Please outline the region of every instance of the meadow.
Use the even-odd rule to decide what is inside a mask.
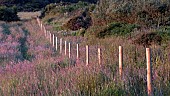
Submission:
[[[73,36],[61,37],[58,34],[58,38],[63,38],[64,42],[65,41],[71,42],[72,47],[71,54],[71,58],[69,58],[63,54],[59,54],[59,50],[57,52],[50,42],[48,38],[46,38],[35,20],[20,22],[15,22],[9,23],[1,22],[1,47],[0,88],[0,94],[3,96],[15,95],[20,96],[30,95],[41,96],[51,96],[60,95],[69,96],[75,95],[82,96],[87,95],[98,96],[122,96],[126,95],[131,96],[142,95],[147,95],[146,78],[146,70],[145,47],[137,45],[131,43],[131,40],[127,40],[117,37],[112,37],[104,39],[92,39],[80,37]],[[169,63],[170,59],[169,42],[167,47],[163,47],[165,46],[154,45],[150,47],[152,50],[152,73],[153,89],[154,95],[159,95],[168,96],[170,93],[169,87],[170,82]],[[123,57],[124,61],[123,66],[123,79],[119,79],[118,68],[118,47],[119,45],[123,46]],[[88,66],[85,65],[85,46],[87,43],[89,45],[90,55],[89,62],[90,62]],[[98,64],[97,57],[97,49],[99,46],[102,50],[102,61],[101,65]],[[80,58],[78,61],[76,58],[76,45],[78,42],[80,45]],[[63,46],[64,49],[64,43]]]
[[[51,16],[51,13],[42,19],[45,29],[58,37],[57,50],[49,40],[51,39],[46,36],[35,18],[39,12],[31,13],[19,13],[20,18],[23,17],[21,21],[6,22],[0,21],[0,96],[147,96],[147,77],[146,52],[146,47],[151,48],[152,78],[152,87],[154,96],[170,96],[170,47],[169,34],[170,30],[169,26],[151,27],[145,27],[139,28],[134,24],[130,23],[138,21],[132,21],[136,19],[129,18],[118,18],[128,22],[129,23],[121,23],[117,21],[111,22],[107,18],[99,17],[95,14],[91,14],[93,24],[87,29],[84,28],[81,34],[81,30],[75,31],[63,30],[61,26],[62,24],[66,27],[70,27],[71,24],[63,24],[68,18],[70,14],[68,16],[62,15],[62,12],[68,11],[67,7],[62,7],[61,5],[62,11],[60,15]],[[119,74],[119,46],[123,46],[123,73],[121,78]],[[69,58],[67,49],[67,55],[65,55],[64,50],[65,47],[64,42],[71,43],[71,58]],[[89,45],[89,63],[86,67],[86,45]],[[79,59],[76,58],[76,44],[79,44],[79,53],[80,51]],[[101,48],[101,64],[98,63],[98,48]],[[62,47],[64,53],[60,53],[59,48],[61,37],[63,41]],[[85,5],[78,6],[74,5],[67,5],[72,9],[81,7]],[[159,44],[159,36],[164,37]],[[115,6],[110,6],[108,10],[112,9]],[[103,10],[98,10],[102,12],[109,12],[105,10]],[[162,19],[162,23],[168,16]],[[146,26],[151,23],[145,22]],[[103,6],[101,2],[98,6]],[[159,24],[155,20],[153,23]],[[57,12],[53,9],[52,12]],[[87,14],[87,19],[90,21]],[[133,1],[132,4],[136,5]],[[145,21],[149,18],[145,18]],[[159,21],[161,19],[155,19]],[[160,34],[158,36],[154,34]],[[82,2],[78,3],[81,5]],[[49,5],[49,7],[53,5]],[[126,8],[126,6],[122,8]],[[145,35],[141,34],[145,33]]]

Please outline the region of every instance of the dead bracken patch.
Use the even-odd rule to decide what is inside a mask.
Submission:
[[[88,27],[92,25],[92,20],[89,14],[87,13],[89,12],[84,12],[79,16],[77,16],[70,19],[64,26],[66,28],[72,30],[77,30],[83,28],[87,29]]]

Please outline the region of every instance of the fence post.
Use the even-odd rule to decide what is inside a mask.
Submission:
[[[102,49],[98,48],[98,58],[99,62],[98,62],[100,66],[101,62],[101,50]]]
[[[43,26],[41,22],[41,26],[40,27],[42,32],[42,26]]]
[[[122,72],[123,68],[122,70],[123,62],[123,50],[122,46],[119,46],[119,74],[122,79]]]
[[[60,54],[62,54],[62,38],[60,38]]]
[[[43,29],[42,30],[43,26],[42,21],[41,20],[41,32]]]
[[[152,73],[151,68],[151,61],[150,48],[146,48],[146,53],[147,67],[147,86],[148,96],[153,96],[152,90],[152,86],[151,75],[151,71]]]
[[[65,55],[67,55],[67,41],[65,41]]]
[[[53,33],[53,48],[55,45],[55,35]]]
[[[40,21],[38,17],[37,20],[39,27],[40,25]]]
[[[45,26],[44,28],[45,38],[47,36],[47,32]]]
[[[50,36],[50,43],[52,43],[51,32],[49,32]]]
[[[56,36],[56,51],[57,51],[58,42],[57,41],[58,41]]]
[[[79,58],[79,44],[77,44],[77,61]]]
[[[86,66],[88,66],[89,62],[89,47],[90,46],[86,45]]]
[[[71,43],[69,41],[69,58],[71,58]]]

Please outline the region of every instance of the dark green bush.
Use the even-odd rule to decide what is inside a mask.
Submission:
[[[122,89],[120,85],[116,84],[113,82],[111,83],[106,86],[105,85],[102,91],[101,89],[101,92],[99,96],[124,96],[126,94],[124,90]]]
[[[80,1],[76,4],[73,4],[65,6],[62,6],[60,10],[58,11],[62,13],[68,12],[71,12],[80,8],[85,8],[89,5],[87,4],[89,3]]]
[[[114,22],[110,24],[101,31],[96,34],[96,37],[103,38],[106,36],[111,35],[125,36],[129,34],[134,30],[132,29],[139,28],[139,26],[134,24],[131,24],[123,23]]]
[[[72,12],[79,9],[86,9],[90,4],[86,2],[79,1],[78,3],[72,3],[74,4],[68,3],[62,3],[54,4],[52,3],[46,6],[42,13],[42,17],[44,17],[46,15],[56,15],[57,13],[61,13],[62,14],[68,12]]]
[[[161,36],[162,38],[162,43],[165,43],[170,40],[170,26],[166,26],[164,27],[163,27],[158,30],[157,29],[157,34]]]
[[[5,6],[0,6],[0,20],[6,21],[10,22],[8,21],[15,21],[19,20],[18,15],[17,17],[17,12],[16,7],[13,7],[9,8]]]

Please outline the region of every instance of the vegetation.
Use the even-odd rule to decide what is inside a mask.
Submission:
[[[101,0],[96,4],[91,4],[86,2],[70,3],[63,2],[55,4],[50,4],[45,7],[41,17],[43,23],[48,31],[49,31],[60,39],[61,38],[66,41],[71,43],[71,59],[66,55],[59,53],[59,50],[56,50],[49,41],[49,37],[45,37],[44,32],[40,28],[35,19],[16,22],[0,22],[0,93],[3,96],[33,96],[78,96],[147,96],[146,59],[145,48],[147,47],[151,48],[152,79],[153,96],[170,96],[170,49],[170,29],[169,20],[170,2],[167,0]],[[118,48],[121,44],[123,48],[123,75],[121,79],[119,75]],[[89,44],[89,65],[85,66],[85,46]],[[100,66],[98,63],[97,48],[101,48],[102,61]],[[80,56],[78,60],[76,57],[76,46],[77,42],[79,45]]]
[[[17,17],[17,12],[15,7],[11,8],[9,8],[5,6],[0,6],[0,17],[1,15],[0,20],[7,21],[15,21],[19,20],[18,15]]]

